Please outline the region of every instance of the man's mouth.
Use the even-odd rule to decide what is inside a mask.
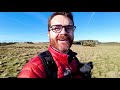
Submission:
[[[66,39],[57,39],[60,41],[69,41]]]
[[[57,40],[60,41],[69,41],[70,38],[68,36],[60,35],[61,36],[57,37]]]

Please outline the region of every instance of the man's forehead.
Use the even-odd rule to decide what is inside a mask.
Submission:
[[[65,16],[61,15],[58,15],[54,16],[51,20],[51,25],[61,24],[62,25],[73,25],[72,20]]]

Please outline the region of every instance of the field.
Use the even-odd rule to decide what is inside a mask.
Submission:
[[[76,45],[74,45],[70,48],[74,51],[78,53],[77,55],[78,59],[82,62],[86,62],[91,61],[93,62],[94,68],[92,70],[92,78],[120,78],[120,45],[98,45],[94,47],[84,46]],[[10,78],[17,77],[18,74],[22,68],[25,63],[39,53],[45,50],[47,50],[49,43],[39,43],[33,44],[17,43],[17,44],[2,46],[0,46],[0,78]]]

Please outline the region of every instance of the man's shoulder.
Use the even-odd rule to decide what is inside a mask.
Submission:
[[[44,72],[43,74],[44,70],[44,67],[39,57],[37,56],[34,57],[25,64],[20,73],[18,77],[21,77],[19,78],[24,77],[38,77],[39,75],[39,77],[43,76],[44,78]],[[40,73],[42,74],[38,74],[38,72]]]
[[[29,60],[27,64],[38,66],[42,64],[41,58],[37,55],[33,57],[33,58]]]
[[[28,61],[28,64],[33,64],[37,66],[42,65],[43,65],[42,59],[43,56],[44,58],[47,54],[48,56],[48,50],[41,52],[37,55],[32,58],[32,59]],[[41,56],[42,56],[42,57],[41,57]]]

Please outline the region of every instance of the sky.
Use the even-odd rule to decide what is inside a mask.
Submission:
[[[53,13],[51,12],[0,12],[0,42],[49,42],[48,34],[47,29],[48,31],[48,17]],[[83,40],[97,40],[101,42],[120,42],[120,12],[72,12],[74,17],[74,21],[76,28],[75,32],[74,33],[74,41]]]

